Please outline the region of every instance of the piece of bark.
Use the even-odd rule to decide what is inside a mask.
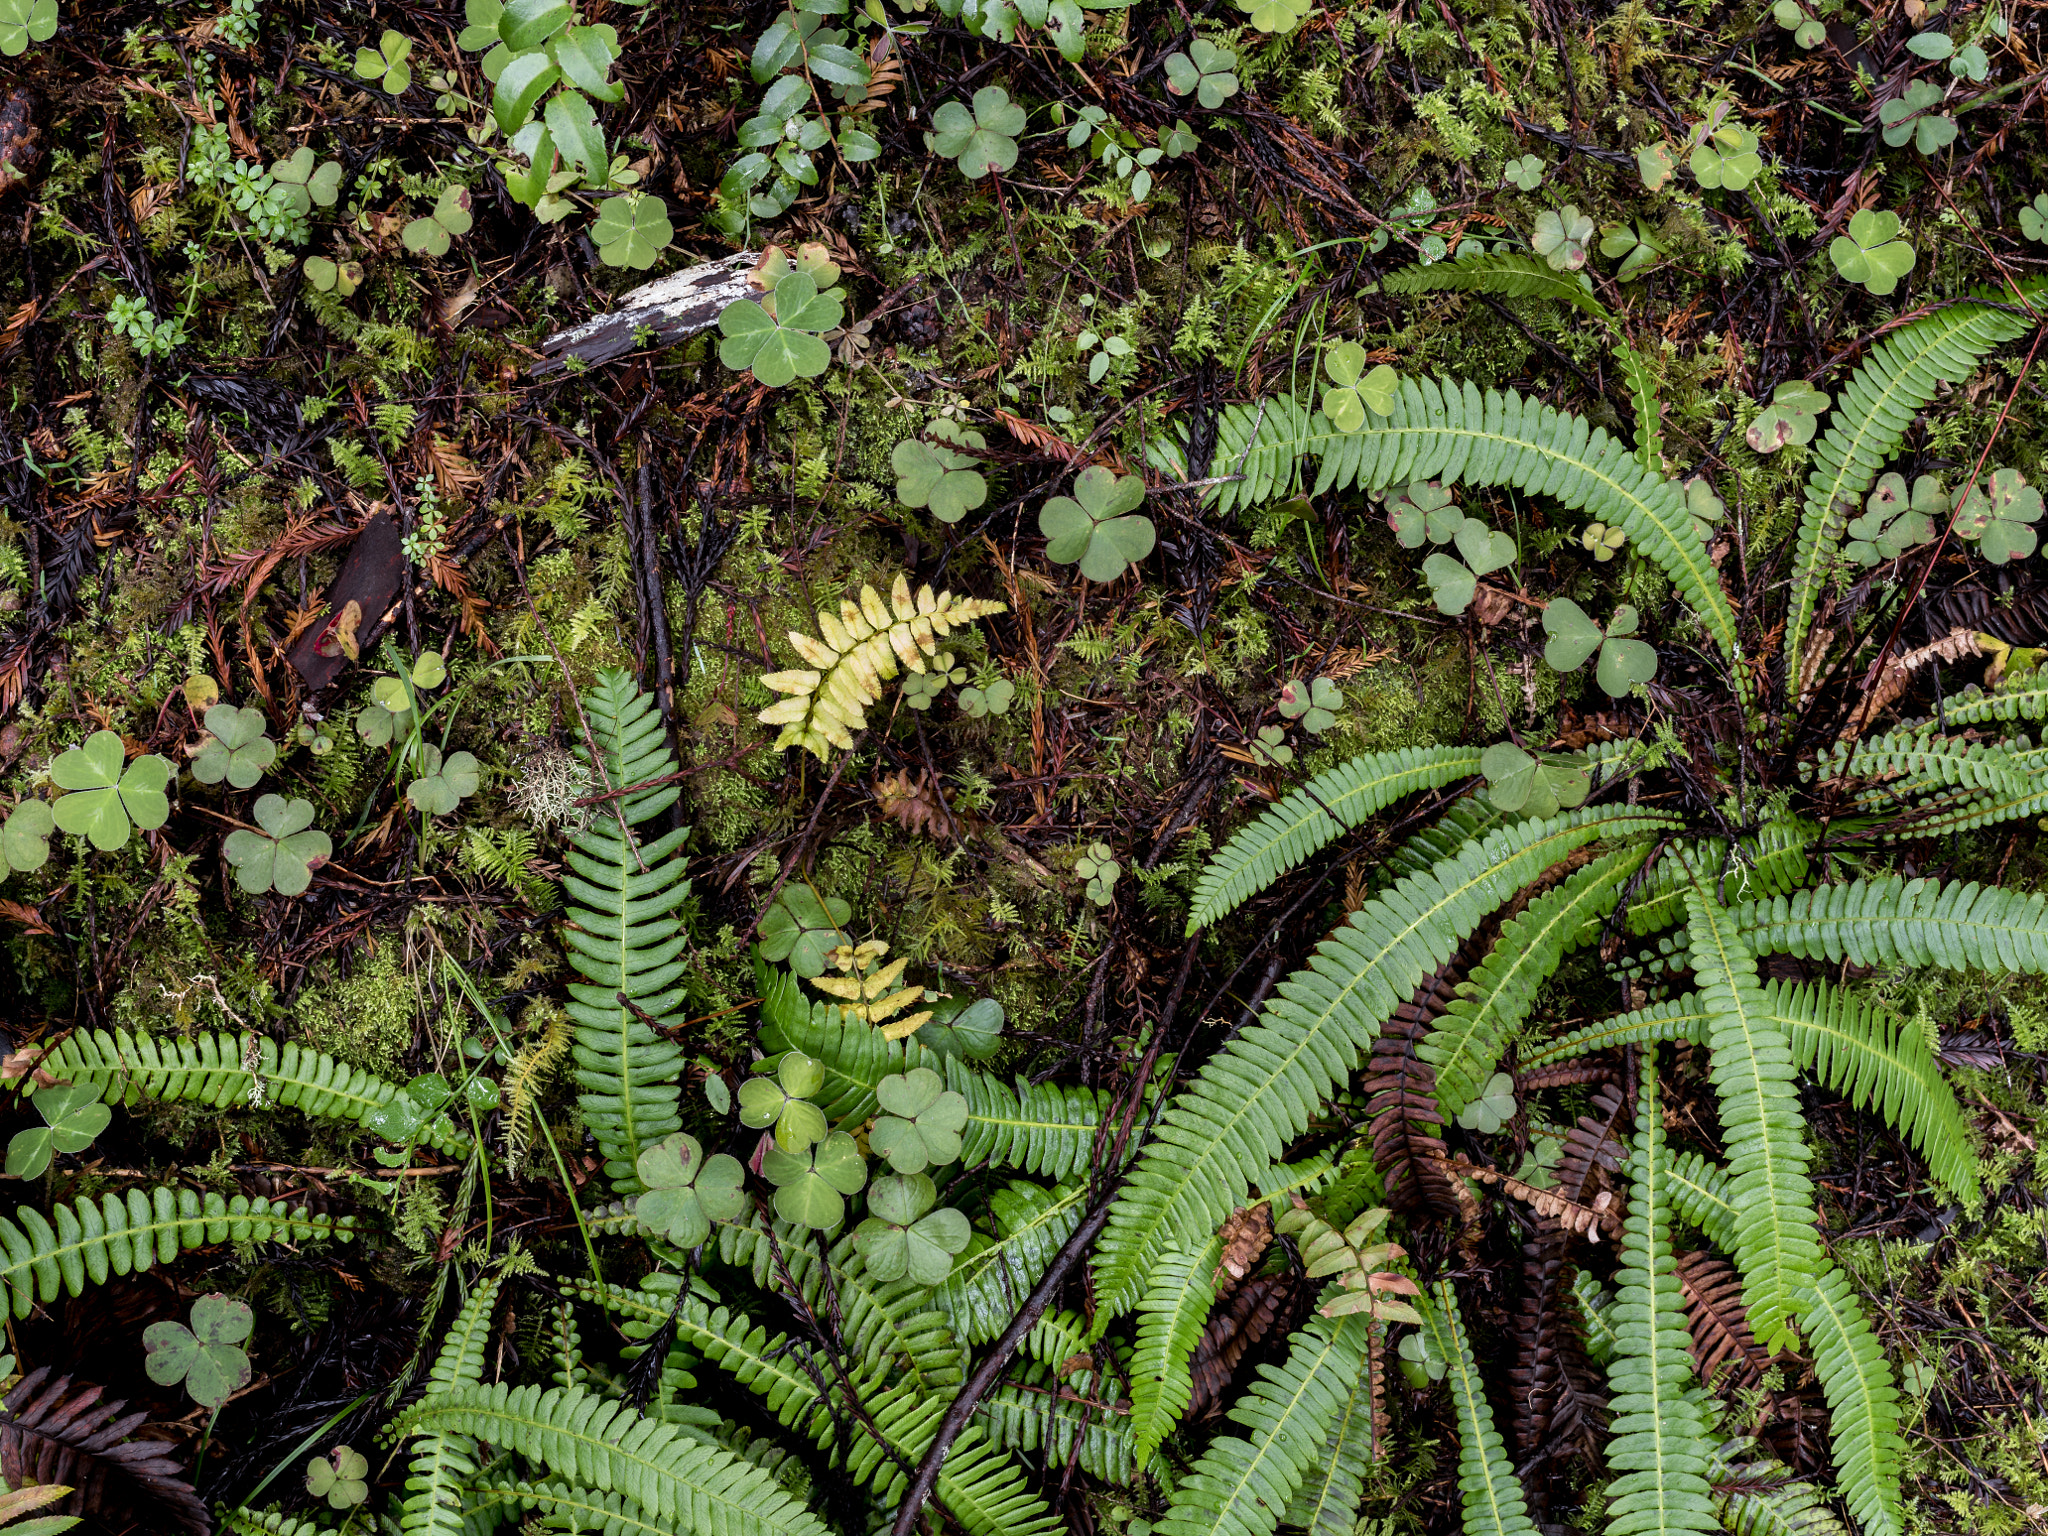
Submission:
[[[333,680],[351,659],[330,637],[351,603],[358,605],[360,619],[354,638],[359,655],[369,651],[381,634],[401,594],[406,566],[399,527],[389,513],[379,513],[364,525],[325,598],[325,609],[320,620],[303,633],[287,657],[311,691],[317,691]]]
[[[530,371],[536,376],[562,370],[571,357],[593,367],[636,350],[636,337],[652,332],[652,346],[667,346],[714,328],[721,312],[734,301],[759,295],[749,277],[760,260],[757,252],[743,251],[663,277],[626,293],[615,309],[545,338],[540,347],[549,357]]]

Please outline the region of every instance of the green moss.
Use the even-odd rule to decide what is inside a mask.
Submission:
[[[296,1027],[305,1044],[388,1078],[405,1078],[405,1061],[412,1048],[422,999],[418,982],[403,965],[397,944],[387,938],[368,953],[359,953],[349,974],[303,990],[292,1004]]]

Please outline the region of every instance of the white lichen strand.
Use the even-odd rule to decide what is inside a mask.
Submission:
[[[906,578],[899,573],[887,604],[871,584],[863,587],[858,602],[842,598],[837,616],[823,608],[817,613],[821,639],[792,629],[789,641],[809,667],[765,674],[760,681],[771,690],[791,695],[759,713],[760,722],[783,727],[774,748],[801,746],[825,761],[831,748],[852,749],[854,732],[866,727],[865,710],[881,698],[881,684],[904,670],[924,673],[926,658],[937,655],[938,640],[982,617],[1007,611],[1003,603],[939,593],[926,584],[913,596]]]

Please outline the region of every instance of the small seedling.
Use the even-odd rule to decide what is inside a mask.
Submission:
[[[1079,563],[1081,574],[1088,580],[1108,583],[1151,554],[1157,538],[1151,519],[1135,513],[1146,497],[1143,479],[1138,475],[1120,476],[1101,466],[1090,466],[1075,477],[1073,497],[1052,497],[1041,509],[1038,527],[1047,540],[1046,559],[1057,564]]]
[[[115,298],[109,305],[107,319],[109,326],[124,335],[139,354],[146,358],[166,358],[186,343],[187,338],[182,318],[160,319],[139,299],[126,295]]]
[[[797,378],[821,376],[831,364],[831,351],[819,334],[838,326],[844,318],[843,304],[837,294],[819,292],[817,281],[809,272],[795,269],[778,278],[772,291],[774,314],[757,301],[741,299],[722,310],[719,323],[723,337],[719,358],[727,368],[752,371],[757,383],[780,388]]]
[[[777,1215],[787,1222],[825,1232],[839,1225],[845,1214],[845,1197],[858,1192],[866,1181],[866,1164],[854,1139],[842,1130],[797,1154],[773,1146],[761,1159],[761,1172],[776,1189],[774,1204]]]
[[[959,1157],[969,1104],[960,1093],[946,1089],[944,1077],[930,1068],[920,1067],[905,1073],[883,1078],[876,1086],[876,1097],[882,1111],[869,1134],[869,1149],[886,1160],[897,1174],[914,1174],[949,1163]]]
[[[266,719],[261,709],[216,704],[205,713],[205,724],[210,736],[192,762],[192,775],[199,783],[211,785],[226,780],[234,789],[252,788],[277,758],[277,745],[265,735]]]
[[[646,193],[630,192],[604,199],[591,229],[591,238],[598,248],[600,257],[609,266],[643,270],[652,266],[659,253],[673,241],[674,231],[662,199]],[[816,327],[823,330],[839,323],[836,317],[830,324]],[[831,300],[836,310],[839,300]]]
[[[411,71],[407,59],[412,47],[412,41],[392,29],[383,31],[377,48],[358,48],[353,69],[357,77],[367,82],[377,82],[392,96],[402,95],[411,84]]]
[[[1532,248],[1556,271],[1575,271],[1584,267],[1588,258],[1588,248],[1595,229],[1593,220],[1568,203],[1559,211],[1546,210],[1538,214],[1531,237]]]
[[[712,1223],[737,1219],[746,1209],[742,1164],[725,1153],[706,1158],[701,1142],[679,1131],[640,1151],[635,1170],[645,1191],[634,1201],[634,1215],[642,1229],[686,1251],[697,1247],[708,1238]]]
[[[17,1133],[10,1139],[4,1171],[11,1178],[32,1179],[47,1171],[56,1153],[75,1154],[86,1149],[111,1122],[111,1110],[100,1101],[100,1087],[90,1084],[44,1088],[30,1099],[45,1124]]]
[[[462,800],[476,793],[480,780],[479,764],[473,755],[465,751],[453,752],[444,759],[438,748],[428,745],[422,748],[421,775],[407,787],[407,800],[415,808],[428,815],[444,815],[455,811]]]
[[[1883,103],[1879,110],[1883,141],[1894,148],[1911,141],[1922,155],[1931,155],[1954,141],[1959,131],[1953,117],[1933,110],[1944,100],[1944,90],[1931,81],[1915,80],[1909,83],[1903,95]]]
[[[1807,380],[1790,380],[1776,386],[1771,402],[1760,412],[1747,429],[1746,439],[1752,450],[1761,454],[1774,453],[1788,444],[1802,446],[1811,442],[1817,431],[1819,414],[1831,405],[1831,397],[1815,388]]]
[[[470,210],[471,197],[466,188],[449,186],[443,188],[432,211],[428,215],[411,220],[402,230],[402,243],[408,251],[435,257],[446,255],[453,238],[467,233],[474,226]]]
[[[1894,212],[1864,209],[1852,215],[1847,233],[1830,241],[1829,256],[1837,271],[1848,280],[1862,285],[1875,296],[1888,296],[1895,291],[1901,278],[1914,267],[1916,252],[1908,242],[1898,237],[1902,221]]]
[[[1620,528],[1595,521],[1582,531],[1580,542],[1593,556],[1597,563],[1610,562],[1626,543],[1626,533]]]
[[[1882,476],[1866,501],[1864,515],[1846,524],[1843,554],[1868,567],[1893,559],[1936,536],[1936,520],[1950,513],[1950,499],[1939,478],[1929,475],[1918,476],[1909,494],[1904,478],[1894,472]]]
[[[928,509],[939,522],[953,524],[986,501],[987,483],[975,459],[951,446],[986,449],[986,438],[951,421],[939,420],[927,426],[924,439],[910,438],[897,444],[890,460],[897,476],[896,495],[905,507]]]
[[[885,1284],[905,1279],[926,1288],[940,1284],[950,1274],[955,1256],[965,1248],[971,1236],[971,1227],[965,1215],[951,1208],[931,1209],[937,1194],[931,1178],[920,1173],[877,1177],[868,1192],[868,1216],[856,1230],[855,1240],[870,1278]]]
[[[287,897],[302,895],[310,885],[311,872],[332,855],[332,842],[326,833],[311,828],[316,809],[305,799],[268,794],[257,800],[253,812],[261,831],[242,827],[230,833],[223,843],[223,855],[236,869],[238,883],[251,894],[274,892]]]
[[[1254,736],[1245,745],[1251,761],[1260,766],[1283,767],[1291,763],[1294,757],[1293,748],[1285,743],[1285,731],[1279,726],[1260,727]]]
[[[324,1498],[332,1509],[344,1511],[367,1501],[369,1464],[366,1458],[351,1447],[343,1445],[335,1448],[329,1457],[314,1457],[307,1463],[305,1481],[307,1492],[314,1498]]]
[[[924,135],[927,146],[934,154],[954,160],[961,175],[976,180],[992,171],[1007,172],[1014,167],[1018,154],[1016,135],[1022,133],[1028,120],[1023,108],[1012,103],[1003,87],[989,86],[975,91],[971,108],[953,100],[942,104],[932,115],[933,131]]]
[[[0,831],[0,864],[6,871],[27,873],[43,867],[49,856],[48,840],[56,825],[49,803],[38,799],[25,799],[15,806]]]
[[[828,953],[843,940],[843,925],[851,919],[851,905],[836,897],[821,899],[807,884],[793,881],[784,886],[759,922],[759,946],[762,957],[773,964],[787,961],[796,975],[811,979],[824,973]]]
[[[127,764],[120,736],[101,730],[59,756],[51,767],[52,782],[68,792],[55,801],[51,811],[57,828],[73,835],[87,837],[100,851],[112,851],[124,846],[133,828],[152,830],[162,827],[169,817],[169,801],[165,791],[173,772],[170,762],[148,753]]]
[[[1662,242],[1638,219],[1633,224],[1621,223],[1605,227],[1599,248],[1602,256],[1621,262],[1615,273],[1617,282],[1631,282],[1645,274],[1667,252]]]
[[[1321,409],[1338,431],[1348,433],[1361,431],[1369,412],[1382,417],[1391,415],[1399,384],[1398,374],[1387,364],[1378,364],[1368,372],[1363,372],[1367,356],[1364,348],[1355,342],[1345,341],[1333,344],[1325,351],[1324,366],[1335,387],[1324,392]]]
[[[1312,734],[1321,735],[1335,724],[1336,712],[1343,707],[1343,695],[1337,684],[1328,677],[1318,676],[1306,685],[1298,679],[1289,680],[1281,690],[1277,709],[1283,718],[1298,721],[1302,728]]]
[[[1173,52],[1163,61],[1168,90],[1175,95],[1186,95],[1193,92],[1202,107],[1213,110],[1221,106],[1222,102],[1238,92],[1241,85],[1236,74],[1237,56],[1232,50],[1217,46],[1198,36],[1191,43],[1187,53]]]
[[[905,703],[912,709],[926,711],[942,696],[947,686],[963,684],[968,674],[964,668],[955,667],[952,653],[944,652],[931,659],[926,671],[905,673],[901,686]]]
[[[1091,384],[1099,383],[1115,359],[1130,356],[1133,350],[1128,340],[1119,336],[1103,337],[1093,330],[1083,330],[1076,337],[1076,355],[1094,353],[1089,362],[1088,376]]]
[[[2029,484],[2018,468],[1998,468],[1967,491],[1956,506],[1951,527],[1958,537],[1978,542],[1980,551],[1992,564],[2004,564],[2031,556],[2037,545],[2037,532],[2031,525],[2040,519],[2045,506],[2039,490]]]
[[[1508,1073],[1496,1073],[1489,1080],[1478,1097],[1469,1102],[1458,1114],[1457,1119],[1461,1127],[1484,1134],[1495,1134],[1515,1116],[1517,1105],[1514,1091],[1514,1079]]]
[[[1542,819],[1583,804],[1591,789],[1590,775],[1582,758],[1552,755],[1534,756],[1506,741],[1489,747],[1482,755],[1481,772],[1487,783],[1487,799],[1501,811]]]
[[[192,1306],[190,1327],[174,1321],[156,1322],[145,1329],[146,1371],[151,1380],[165,1387],[183,1382],[191,1398],[203,1408],[217,1409],[251,1380],[252,1370],[247,1353],[240,1346],[253,1332],[253,1311],[247,1303],[218,1293],[200,1297]]]
[[[1106,907],[1114,900],[1114,888],[1121,874],[1121,864],[1113,857],[1111,848],[1106,843],[1094,842],[1075,861],[1075,876],[1085,882],[1087,899],[1096,905]]]
[[[1005,679],[1000,679],[984,687],[971,686],[962,688],[956,699],[962,711],[972,720],[991,716],[1001,716],[1007,713],[1015,697],[1015,685]]]
[[[1506,163],[1503,178],[1504,183],[1513,185],[1525,192],[1532,192],[1543,182],[1546,167],[1542,159],[1534,154],[1527,154]]]
[[[1643,641],[1627,638],[1635,633],[1640,619],[1632,606],[1621,605],[1604,633],[1575,601],[1560,598],[1548,603],[1542,621],[1548,638],[1544,654],[1546,663],[1560,673],[1575,671],[1598,649],[1597,682],[1611,697],[1626,697],[1634,685],[1654,678],[1658,660],[1654,648]]]
[[[1728,108],[1724,102],[1695,131],[1695,137],[1688,161],[1689,167],[1703,188],[1742,191],[1762,172],[1763,165],[1757,133],[1739,125],[1720,121]]]
[[[1800,48],[1809,50],[1820,45],[1826,38],[1826,27],[1797,0],[1776,0],[1773,10],[1774,19],[1785,30],[1792,32],[1794,41]]]
[[[308,281],[317,291],[334,293],[341,298],[351,297],[363,281],[365,274],[361,263],[353,261],[336,262],[326,257],[313,256],[305,259],[303,266]]]

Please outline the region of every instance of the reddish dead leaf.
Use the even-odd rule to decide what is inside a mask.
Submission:
[[[55,936],[54,931],[45,922],[37,909],[24,903],[11,900],[0,900],[0,918],[19,925],[29,934]]]
[[[1234,1281],[1242,1281],[1263,1256],[1272,1238],[1272,1218],[1269,1205],[1263,1200],[1251,1206],[1235,1210],[1224,1222],[1219,1232],[1223,1246],[1216,1276],[1229,1275]]]

